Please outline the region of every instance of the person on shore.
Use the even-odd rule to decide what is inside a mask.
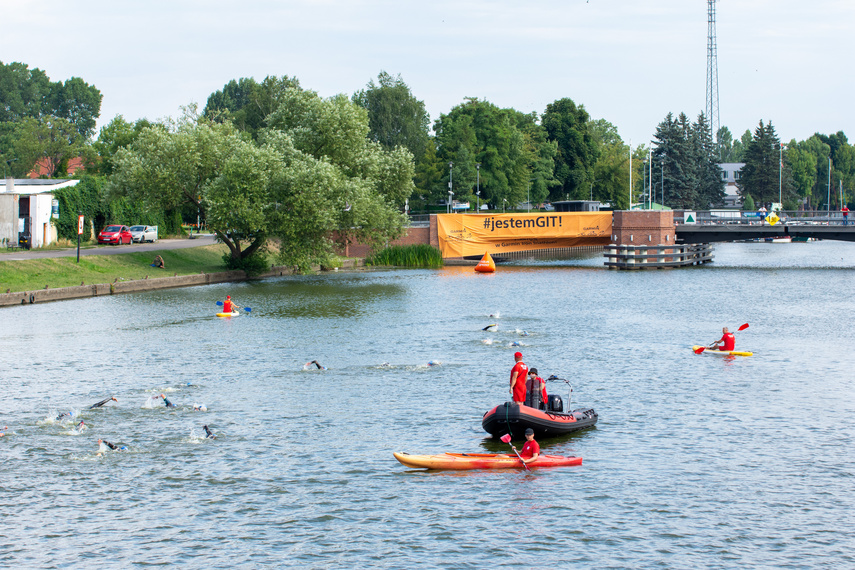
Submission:
[[[164,261],[162,257],[163,256],[157,255],[154,260],[154,261],[151,265],[152,267],[159,268],[165,268],[165,266]]]
[[[223,313],[231,313],[233,310],[233,304],[231,300],[230,295],[227,295],[226,299],[223,303]]]
[[[841,209],[843,220],[843,225],[846,226],[848,225],[848,219],[849,211],[848,207],[845,203]]]
[[[538,376],[538,372],[536,368],[530,368],[528,372],[528,377],[526,380],[526,405],[536,409],[544,409],[547,401],[547,395],[545,387],[545,381]]]
[[[173,403],[162,393],[161,392],[160,397],[163,399],[165,407],[169,408],[173,408],[177,406]]]
[[[117,400],[115,396],[111,396],[103,400],[92,405],[89,409],[93,409],[98,408],[103,406],[107,403],[112,400],[117,402]]]
[[[528,371],[528,367],[522,360],[522,353],[517,351],[514,355],[515,363],[510,375],[510,392],[514,403],[519,404],[524,404],[526,388],[525,382]]]
[[[532,428],[527,428],[525,432],[526,442],[521,451],[518,452],[524,464],[534,463],[540,455],[540,449],[539,445],[534,438],[534,432]],[[517,447],[512,446],[515,452]]]
[[[212,439],[216,439],[216,435],[212,433],[208,426],[204,424],[203,428],[206,434],[206,438]]]
[[[760,220],[761,225],[765,225],[766,216],[767,214],[767,209],[762,204],[761,206],[758,210],[758,216]]]
[[[723,327],[722,331],[724,335],[718,340],[713,343],[710,348],[715,350],[726,351],[731,351],[735,350],[735,338],[733,334],[729,330],[727,327]]]

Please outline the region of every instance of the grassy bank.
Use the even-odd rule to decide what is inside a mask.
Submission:
[[[149,278],[226,271],[222,258],[227,249],[223,244],[182,249],[107,255],[85,255],[77,263],[76,256],[70,257],[7,261],[0,261],[0,293],[8,289],[12,292],[31,291],[48,287],[55,288],[87,284],[112,283],[117,279],[121,280],[144,279],[148,274]],[[158,269],[150,266],[155,255],[161,255],[164,260],[165,269]]]

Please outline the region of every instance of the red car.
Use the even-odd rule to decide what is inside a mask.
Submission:
[[[108,225],[98,235],[97,240],[99,244],[109,244],[120,245],[124,243],[131,244],[133,240],[133,237],[127,226],[121,225]]]

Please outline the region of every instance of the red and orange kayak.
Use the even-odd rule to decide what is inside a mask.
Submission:
[[[413,455],[395,451],[394,456],[399,462],[408,467],[417,468],[456,470],[491,469],[525,469],[517,455],[473,453],[448,453],[432,455]],[[528,463],[528,468],[545,467],[576,466],[582,464],[582,457],[569,457],[550,455],[539,455],[535,461]]]

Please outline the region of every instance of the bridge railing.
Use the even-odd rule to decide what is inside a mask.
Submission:
[[[840,226],[850,224],[855,218],[851,219],[845,218],[840,211],[777,211],[773,213],[781,220],[776,224],[799,225],[807,225]],[[757,211],[713,211],[695,211],[695,223],[701,225],[723,225],[732,224],[755,225],[769,225],[768,219],[764,221]],[[674,210],[674,221],[675,225],[683,224],[685,219],[683,210]],[[767,218],[772,214],[771,212],[766,214]]]

